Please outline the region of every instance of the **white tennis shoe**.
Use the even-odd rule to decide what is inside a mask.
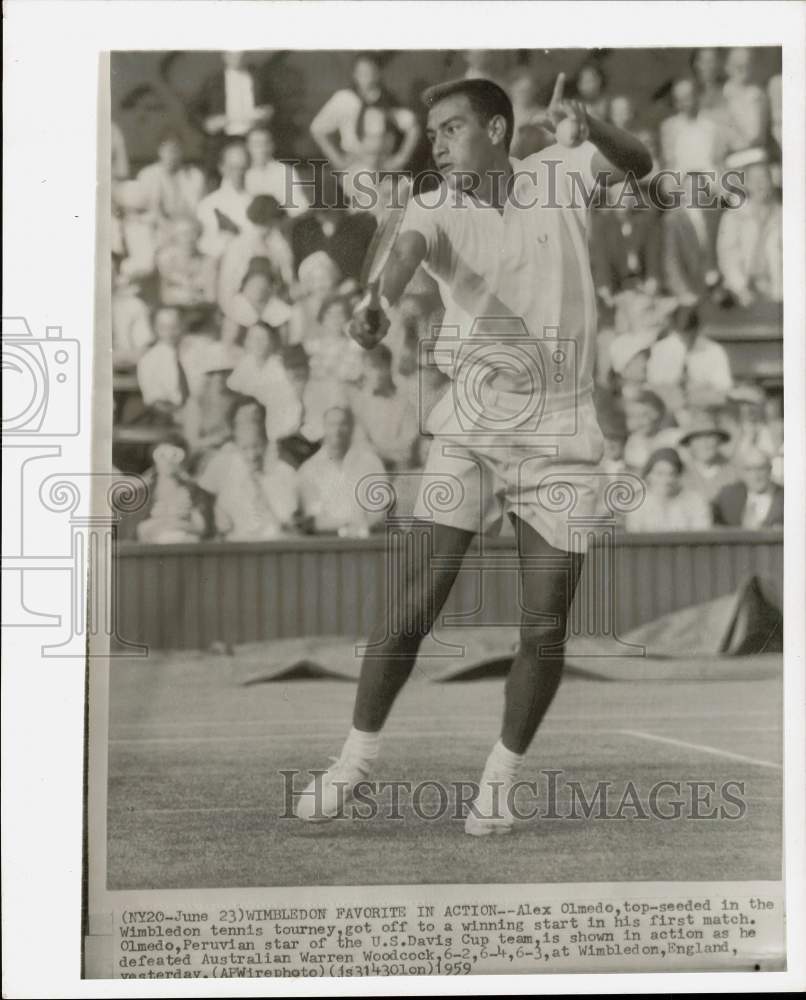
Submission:
[[[465,833],[474,836],[504,835],[511,833],[514,823],[514,817],[511,810],[512,787],[516,779],[516,775],[505,770],[488,760],[480,781],[478,794],[471,805],[465,821]]]
[[[352,799],[356,785],[368,777],[371,767],[371,762],[352,753],[344,752],[337,758],[330,758],[333,762],[327,770],[316,774],[314,778],[298,797],[295,808],[295,814],[299,819],[312,823],[329,821],[343,814],[345,807]]]

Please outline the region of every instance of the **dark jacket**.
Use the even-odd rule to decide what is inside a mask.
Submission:
[[[631,212],[625,218],[612,209],[600,209],[591,214],[591,261],[596,288],[605,287],[615,294],[638,282],[653,278],[661,282],[660,221],[656,211],[652,207]],[[637,259],[638,269],[630,267],[630,254]],[[622,225],[628,222],[632,232],[624,233]]]
[[[662,219],[664,280],[667,291],[679,297],[692,294],[700,298],[707,292],[705,278],[707,271],[717,271],[716,250],[716,238],[720,212],[715,209],[702,209],[706,233],[705,247],[701,244],[687,209],[677,208],[665,212]]]
[[[747,486],[740,481],[723,487],[713,504],[714,522],[716,525],[741,527],[747,501]],[[772,503],[761,527],[783,526],[784,512],[784,491],[782,487],[776,484],[772,484]]]

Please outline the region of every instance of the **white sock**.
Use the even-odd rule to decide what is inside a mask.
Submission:
[[[500,770],[509,775],[515,776],[523,762],[525,755],[517,754],[507,749],[499,738],[494,746],[488,758],[488,764],[493,765],[496,770]]]
[[[380,749],[380,732],[365,732],[352,727],[344,744],[343,753],[351,753],[363,760],[372,760],[377,757]]]

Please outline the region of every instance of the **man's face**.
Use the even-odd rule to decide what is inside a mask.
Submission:
[[[250,159],[253,165],[258,166],[263,166],[273,157],[275,146],[272,138],[267,131],[260,130],[251,133],[247,139],[247,148]]]
[[[490,130],[493,121],[483,126],[465,95],[454,95],[439,102],[430,109],[428,116],[427,133],[432,149],[433,158],[437,168],[450,183],[457,183],[457,173],[480,174],[489,167],[498,144],[493,141]]]
[[[693,117],[697,111],[697,97],[693,82],[688,80],[681,80],[676,83],[673,90],[673,95],[674,105],[677,111]]]
[[[749,492],[756,493],[763,493],[769,488],[771,480],[771,465],[762,455],[748,459],[743,463],[741,471],[742,478]]]
[[[364,92],[368,92],[375,89],[379,86],[381,78],[381,74],[379,66],[372,61],[367,59],[361,59],[355,65],[353,71],[353,80],[358,90]]]
[[[168,171],[172,172],[180,167],[182,160],[182,150],[180,144],[175,139],[170,139],[161,143],[158,150],[158,157],[160,162]]]
[[[634,114],[632,103],[629,98],[622,96],[613,98],[610,111],[612,123],[619,128],[626,129],[633,122]]]
[[[242,188],[244,183],[244,179],[248,164],[248,155],[245,149],[240,146],[233,146],[226,150],[223,155],[221,163],[221,170],[222,178],[228,181],[234,186],[238,188]]]
[[[338,409],[332,409],[325,415],[324,424],[323,444],[331,454],[344,455],[349,448],[351,443],[353,429],[351,420],[345,411]]]
[[[740,83],[746,83],[749,79],[751,72],[751,55],[748,49],[744,48],[736,48],[731,50],[726,61],[726,71],[729,77],[733,80]]]
[[[631,429],[643,434],[653,434],[656,430],[660,415],[653,405],[647,403],[637,403],[631,410]]]
[[[719,452],[719,437],[715,434],[700,434],[689,441],[689,450],[693,458],[698,462],[704,464],[712,464],[718,456]]]
[[[701,81],[706,84],[711,84],[717,82],[719,75],[719,57],[716,49],[712,48],[703,48],[698,51],[695,57],[694,67]]]
[[[175,345],[179,340],[182,334],[181,322],[179,314],[176,309],[162,309],[155,315],[155,334],[159,342]]]
[[[675,495],[679,489],[679,475],[676,468],[668,461],[657,461],[647,476],[647,484],[651,492],[658,496],[667,497]]]
[[[586,67],[580,74],[577,83],[578,92],[581,99],[585,101],[593,101],[600,97],[602,90],[602,83],[601,78],[597,72],[591,67]]]

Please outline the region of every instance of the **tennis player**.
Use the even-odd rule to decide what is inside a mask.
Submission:
[[[424,94],[433,159],[445,182],[438,190],[412,199],[378,287],[360,303],[351,325],[351,334],[363,347],[372,348],[388,330],[388,314],[421,264],[438,281],[446,311],[433,356],[453,379],[427,419],[433,441],[414,514],[413,534],[428,533],[430,540],[410,537],[388,556],[402,572],[403,590],[390,588],[362,664],[351,729],[337,761],[302,793],[295,806],[298,817],[315,822],[338,816],[378,758],[382,730],[397,695],[413,669],[419,646],[440,612],[473,536],[496,532],[506,514],[513,523],[520,562],[522,618],[520,644],[506,681],[501,735],[489,755],[464,828],[472,835],[507,833],[513,828],[512,791],[524,756],[562,678],[567,617],[584,559],[585,542],[569,532],[568,504],[557,502],[557,484],[573,491],[575,515],[598,512],[598,467],[604,447],[592,400],[596,308],[587,245],[587,198],[597,184],[644,176],[651,168],[651,155],[633,135],[588,116],[580,104],[563,98],[564,76],[560,75],[543,125],[561,139],[520,161],[509,158],[514,109],[501,87],[483,78],[435,85]],[[434,504],[434,484],[441,485],[442,503]]]

